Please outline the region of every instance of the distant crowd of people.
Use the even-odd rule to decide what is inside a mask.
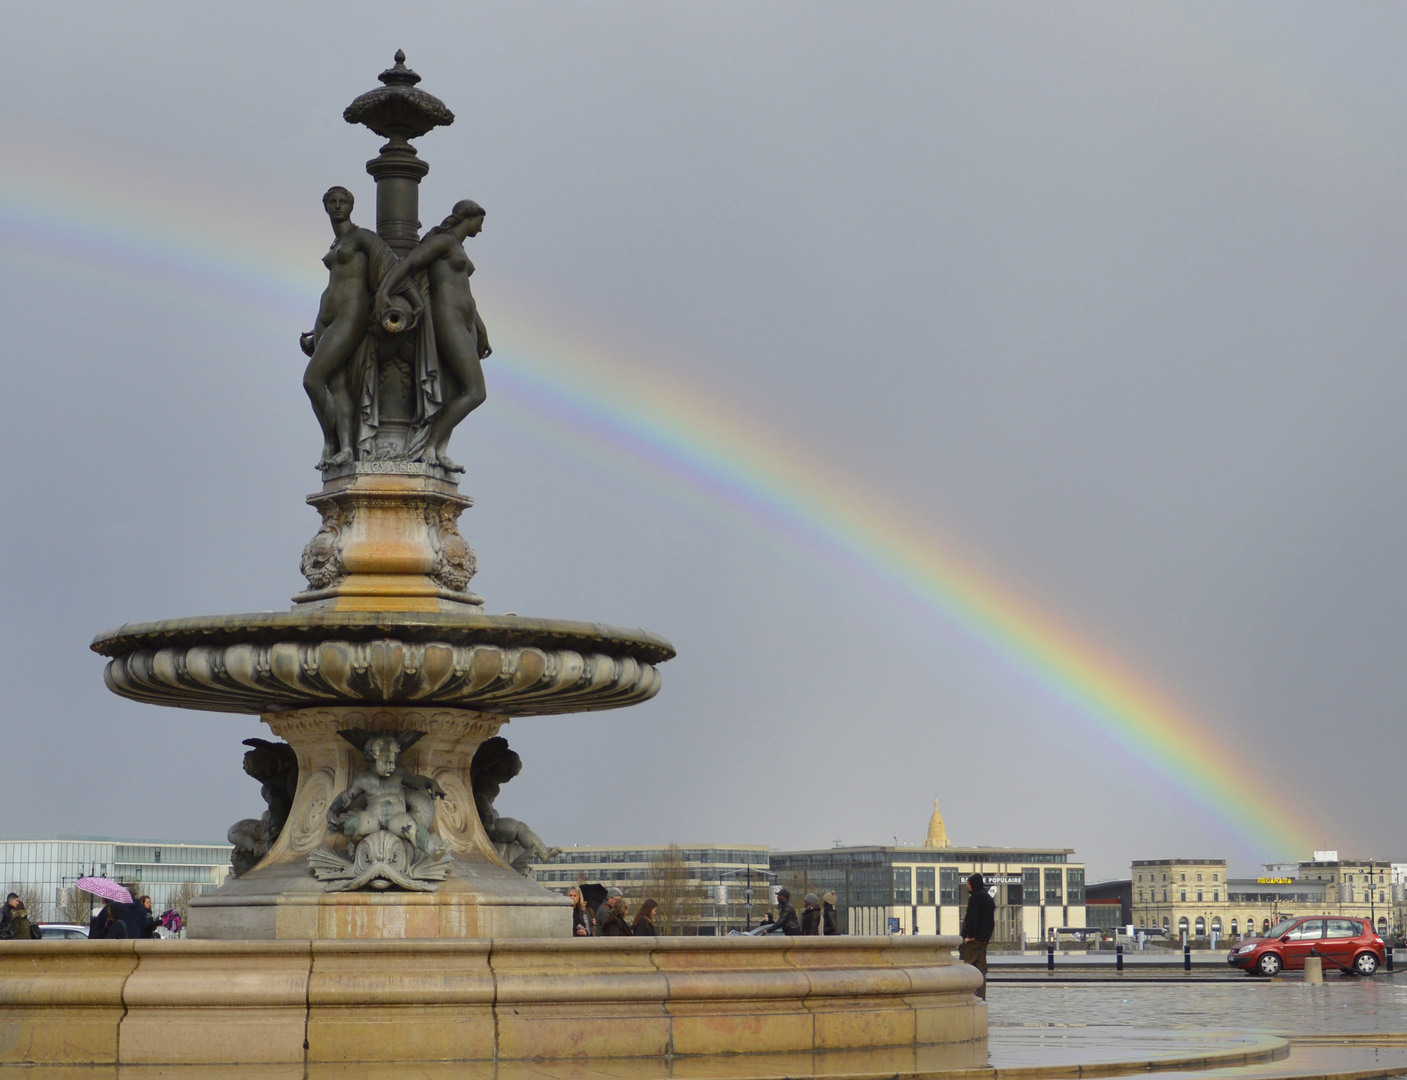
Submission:
[[[634,919],[630,920],[630,907],[620,887],[609,887],[603,902],[593,912],[581,888],[573,887],[566,894],[572,905],[573,935],[579,937],[657,936],[659,932],[655,925],[659,907],[653,898],[643,900]],[[791,901],[790,891],[783,887],[777,892],[778,907],[756,932],[764,934],[835,936],[839,934],[835,892],[827,892],[821,896],[809,892],[804,898],[804,912],[799,916]]]
[[[107,899],[92,913],[88,928],[89,939],[156,938],[163,930],[178,934],[181,928],[181,918],[173,908],[159,916],[155,915],[151,898],[143,894],[129,904]],[[43,936],[38,923],[31,920],[27,907],[17,893],[10,892],[0,913],[0,940],[39,940]]]

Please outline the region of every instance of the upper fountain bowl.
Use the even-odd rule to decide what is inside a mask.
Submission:
[[[96,636],[90,648],[109,659],[104,680],[114,693],[146,703],[212,711],[261,714],[320,705],[439,705],[511,716],[541,715],[624,707],[653,698],[661,685],[657,666],[676,655],[670,643],[645,631],[585,622],[465,613],[407,612],[344,612],[299,610],[127,624]]]

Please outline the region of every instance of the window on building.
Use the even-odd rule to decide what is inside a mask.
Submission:
[[[1178,922],[1178,927],[1179,937],[1188,934],[1189,930],[1189,921],[1187,917],[1183,915]]]
[[[1219,872],[1214,872],[1212,875],[1212,882],[1219,882]]]
[[[1023,904],[1033,906],[1039,906],[1041,902],[1040,881],[1040,870],[1033,868],[1025,868],[1022,873],[1023,879]]]
[[[1045,905],[1060,905],[1062,901],[1062,871],[1058,868],[1046,868],[1044,872],[1044,890],[1043,901]]]
[[[1195,931],[1195,936],[1200,939],[1206,937],[1206,923],[1204,917],[1198,916],[1195,921],[1194,927]]]
[[[1236,936],[1239,932],[1238,928],[1239,924],[1237,918],[1232,918],[1230,925],[1230,931],[1232,936]]]
[[[1197,890],[1196,895],[1197,902],[1203,902],[1203,890]]]
[[[1164,903],[1168,902],[1168,890],[1163,888],[1162,893],[1162,899]]]
[[[935,891],[935,869],[931,867],[921,867],[916,869],[916,888],[915,903],[925,905],[932,905],[936,902]]]
[[[958,870],[949,868],[939,870],[940,898],[939,902],[943,904],[952,905],[959,903],[959,887]]]
[[[1182,882],[1186,882],[1186,873],[1185,872],[1180,874],[1180,879]]]
[[[1066,903],[1073,905],[1080,905],[1085,903],[1084,879],[1084,870],[1080,868],[1069,868],[1066,872]]]
[[[1222,922],[1220,917],[1214,917],[1211,922],[1211,931],[1220,936],[1222,933]]]
[[[1143,902],[1143,890],[1140,888],[1137,892],[1137,899],[1140,904],[1144,903]]]
[[[1213,890],[1213,902],[1219,902],[1219,890]]]
[[[1196,880],[1200,883],[1203,879],[1203,875],[1199,872],[1196,876]]]
[[[907,905],[911,903],[912,891],[912,871],[910,867],[893,867],[893,903],[897,905]]]
[[[1187,898],[1187,892],[1184,888],[1184,890],[1180,890],[1180,902],[1186,902]]]

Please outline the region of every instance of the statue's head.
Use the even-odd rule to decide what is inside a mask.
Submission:
[[[477,750],[471,763],[471,775],[500,784],[505,783],[518,775],[522,769],[522,761],[520,756],[510,748],[506,739],[500,736],[494,736],[484,741]]]
[[[339,731],[339,735],[354,746],[361,750],[370,769],[378,776],[388,777],[395,772],[400,754],[420,739],[425,733],[421,731],[392,732],[387,730],[371,731],[349,729]]]
[[[264,783],[286,772],[290,766],[296,764],[296,759],[287,743],[276,743],[257,738],[243,740],[243,744],[252,748],[245,753],[243,760],[244,771],[252,778]]]
[[[355,200],[353,194],[347,189],[339,185],[329,188],[322,198],[325,211],[334,222],[348,219],[353,209]]]
[[[440,225],[432,229],[428,235],[450,231],[457,225],[463,222],[476,222],[471,228],[469,234],[474,236],[480,229],[487,211],[475,201],[466,199],[456,203],[449,214]]]

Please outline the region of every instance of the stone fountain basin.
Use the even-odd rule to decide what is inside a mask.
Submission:
[[[424,612],[326,612],[295,610],[127,624],[97,635],[90,648],[109,659],[104,678],[113,693],[146,703],[209,711],[263,714],[315,706],[367,704],[438,705],[510,716],[540,715],[624,707],[653,698],[661,685],[657,665],[676,655],[671,643],[646,631],[586,622],[501,615]]]

